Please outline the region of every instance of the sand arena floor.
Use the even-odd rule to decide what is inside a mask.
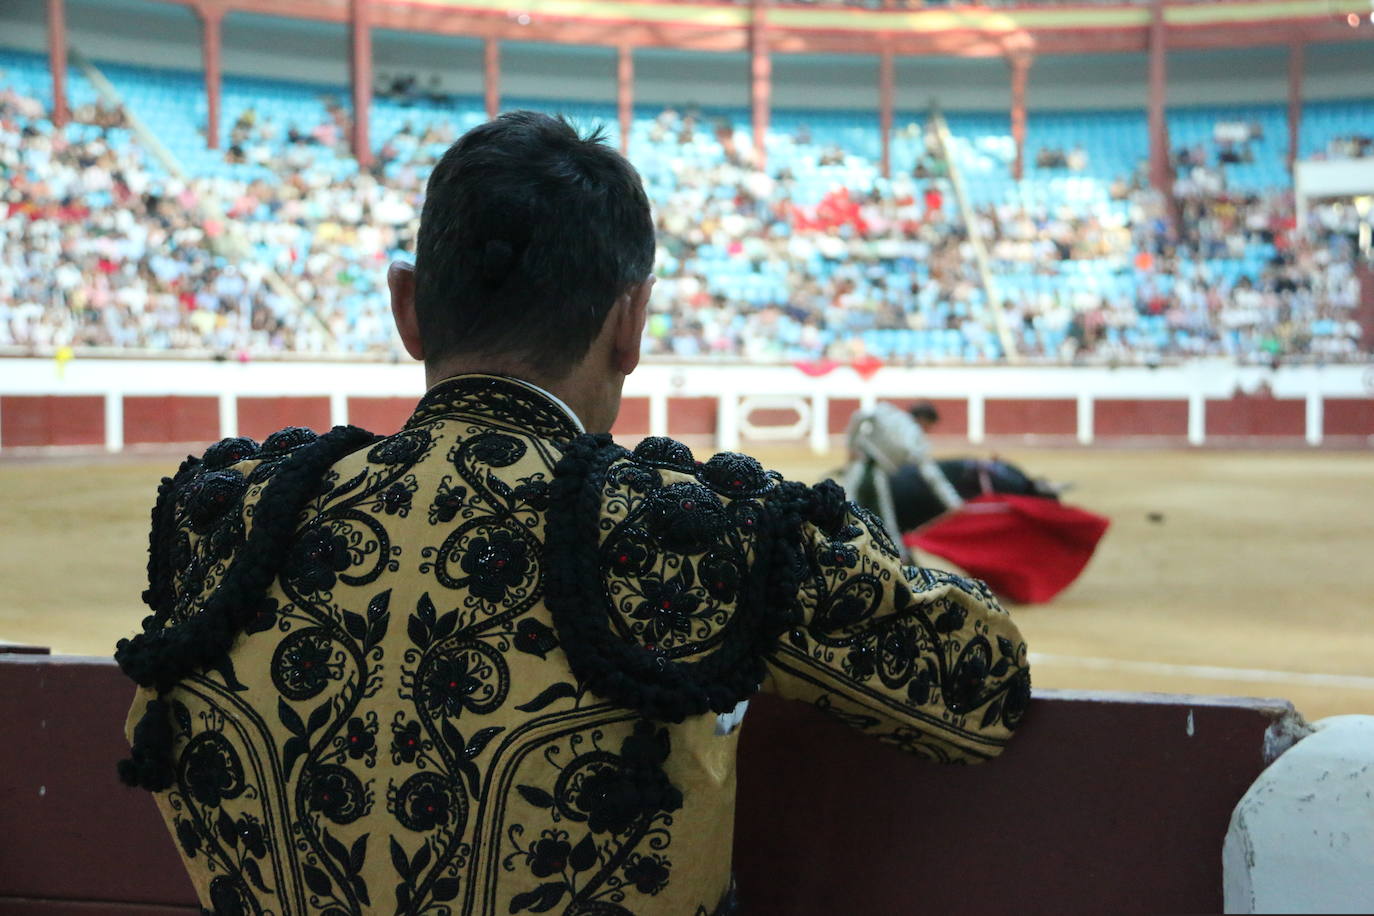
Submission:
[[[1170,452],[1092,450],[1011,450],[1002,455],[1036,473],[1077,484],[1067,500],[1111,517],[1114,525],[1081,579],[1051,604],[1012,609],[1031,645],[1036,686],[1045,687],[1286,697],[1310,719],[1343,713],[1374,713],[1374,452]],[[148,517],[158,479],[178,462],[172,457],[52,460],[0,459],[0,640],[49,646],[62,653],[108,654],[117,639],[134,631],[142,615]],[[797,479],[816,479],[836,463],[796,449],[756,449],[768,464]]]

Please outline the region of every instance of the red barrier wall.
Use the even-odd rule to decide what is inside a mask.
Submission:
[[[879,744],[805,706],[764,695],[753,699],[740,736],[734,858],[744,904],[750,916],[904,916],[913,913],[1079,913],[1220,912],[1221,846],[1231,810],[1262,769],[1265,729],[1292,708],[1280,702],[1179,696],[1066,694],[1039,691],[1016,740],[1001,759],[978,767],[939,767]],[[152,914],[195,903],[189,883],[149,794],[118,785],[113,763],[128,753],[121,730],[134,690],[110,660],[0,655],[0,716],[6,735],[0,746],[0,836],[7,837],[0,860],[0,913]]]
[[[1180,400],[1106,399],[1094,401],[1094,438],[1109,438],[1149,436],[1185,437],[1188,429],[1188,402]]]
[[[349,397],[347,403],[349,423],[381,435],[390,435],[400,430],[413,412],[418,399],[414,398],[399,398]]]
[[[828,411],[828,427],[831,435],[843,435],[847,430],[848,424],[854,412],[860,409],[861,403],[859,399],[845,398],[837,398],[829,400]]]
[[[1018,436],[1025,435],[1048,436],[1075,436],[1077,432],[1077,403],[1071,400],[989,399],[985,401],[984,425],[986,434],[990,436]]]
[[[239,434],[260,440],[286,426],[303,426],[319,432],[331,428],[329,399],[324,397],[240,397],[238,401],[238,420]]]
[[[1324,400],[1324,436],[1357,436],[1361,437],[1374,436],[1374,398],[1329,398]]]
[[[104,398],[97,396],[0,396],[0,447],[104,445],[105,441]]]
[[[673,437],[708,435],[715,436],[717,429],[718,399],[709,397],[669,397],[668,402],[668,436]]]
[[[646,436],[650,433],[649,410],[649,398],[624,398],[621,403],[621,408],[612,430],[613,436],[638,437]]]
[[[1306,404],[1304,400],[1240,395],[1227,400],[1208,399],[1206,403],[1206,437],[1303,437],[1305,433]]]
[[[127,396],[123,399],[124,439],[127,444],[183,443],[211,443],[221,439],[217,399],[210,397],[160,396]]]

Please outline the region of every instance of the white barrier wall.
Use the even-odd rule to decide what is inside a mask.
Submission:
[[[724,450],[760,441],[793,441],[825,452],[854,412],[879,400],[934,400],[944,416],[940,432],[977,444],[993,439],[1087,444],[1125,440],[1166,445],[1234,444],[1243,440],[1363,446],[1374,436],[1374,366],[1307,366],[1273,369],[1205,362],[1164,368],[976,367],[882,368],[867,376],[846,365],[813,377],[796,366],[648,363],[628,379],[617,434],[707,437]],[[260,436],[289,423],[319,427],[351,422],[384,432],[397,429],[424,388],[424,374],[417,364],[294,362],[233,362],[82,358],[61,366],[51,359],[0,359],[0,449],[97,445],[116,452],[128,444],[207,441],[238,434]]]

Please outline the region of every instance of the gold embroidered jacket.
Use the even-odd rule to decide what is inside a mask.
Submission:
[[[702,464],[675,441],[649,438],[632,452],[585,434],[543,393],[512,379],[466,375],[434,387],[399,434],[383,439],[353,428],[281,431],[262,443],[226,439],[164,481],[154,515],[143,633],[121,643],[115,657],[140,687],[127,726],[134,753],[120,765],[124,781],[152,789],[204,905],[219,914],[711,914],[730,887],[737,710],[760,687],[815,705],[884,741],[942,762],[974,762],[999,754],[1031,696],[1025,643],[982,584],[902,565],[880,522],[845,501],[838,486],[789,484],[743,455],[721,454]]]

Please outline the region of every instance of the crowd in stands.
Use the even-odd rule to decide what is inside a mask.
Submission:
[[[809,197],[787,165],[762,173],[752,163],[752,144],[726,120],[667,109],[645,126],[645,135],[672,164],[649,179],[661,249],[646,343],[652,355],[788,360],[874,356],[890,362],[996,361],[1010,349],[1046,361],[1150,363],[1182,357],[1219,356],[1249,362],[1289,359],[1350,360],[1369,348],[1352,316],[1360,296],[1354,268],[1359,217],[1350,205],[1325,204],[1299,233],[1289,195],[1229,192],[1224,153],[1247,145],[1239,138],[1179,152],[1179,217],[1138,175],[1122,175],[1109,189],[1114,207],[981,202],[966,226],[936,134],[916,122],[901,128],[918,151],[899,176]],[[449,120],[416,119],[384,138],[372,169],[335,169],[347,157],[348,111],[331,101],[320,124],[282,123],[249,107],[232,114],[224,161],[251,171],[180,178],[138,144],[119,109],[85,105],[65,131],[53,128],[38,100],[6,87],[0,74],[0,347],[42,352],[58,347],[193,351],[241,360],[271,353],[399,356],[382,283],[388,259],[412,251],[425,178],[458,130]],[[800,127],[787,141],[840,171],[855,165],[854,153],[812,141]],[[1084,170],[1088,154],[1076,148],[1040,150],[1048,169]],[[990,283],[977,268],[975,237],[987,248]]]

